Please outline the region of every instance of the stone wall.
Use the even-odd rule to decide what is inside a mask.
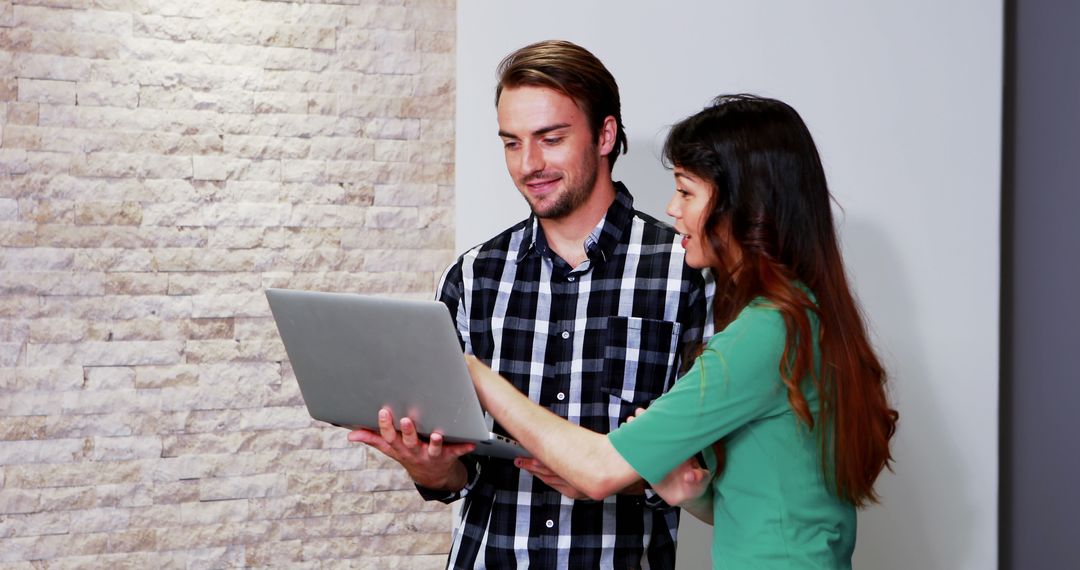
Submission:
[[[441,271],[453,258],[452,210],[455,7],[453,0],[281,2],[226,0],[0,0],[0,568],[148,568],[256,567],[441,568],[449,545],[450,516],[446,507],[422,503],[398,466],[347,442],[344,430],[316,424],[307,415],[263,296],[264,287],[283,287],[429,297]]]

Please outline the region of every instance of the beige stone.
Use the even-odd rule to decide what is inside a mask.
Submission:
[[[80,250],[76,252],[75,261],[75,269],[83,271],[130,272],[149,272],[154,270],[152,252],[148,250],[135,248],[134,249],[111,248]]]
[[[31,335],[31,323],[23,319],[0,319],[0,342],[7,343],[17,343],[21,344],[29,339]]]
[[[261,340],[275,340],[280,337],[272,317],[266,316],[267,317],[235,318],[235,338],[242,340],[256,339]]]
[[[375,146],[374,141],[353,137],[327,137],[314,137],[311,143],[310,154],[311,158],[357,161],[371,160],[374,158]],[[376,120],[372,119],[366,123],[364,130],[366,138],[377,138],[367,133],[372,130]],[[399,130],[403,130],[405,127],[395,123]]]
[[[60,466],[56,464],[32,464],[14,465],[6,467],[6,485],[11,489],[59,489],[85,484],[88,480],[100,485],[138,481],[144,466],[136,462],[113,464],[99,464],[79,463]]]
[[[175,386],[194,386],[198,384],[201,367],[195,365],[184,364],[172,366],[141,366],[135,367],[136,374],[135,379],[135,387],[144,389],[149,388],[161,388]]]
[[[112,342],[57,343],[51,344],[30,344],[27,349],[28,353],[27,359],[30,366],[44,366],[74,364],[90,366],[149,365],[175,364],[180,362],[183,343],[174,341],[118,341]]]
[[[0,418],[0,440],[8,441],[15,440],[28,440],[43,439],[45,436],[45,428],[46,416],[24,416],[22,417],[6,417]]]
[[[135,108],[139,102],[139,89],[137,85],[117,85],[110,83],[80,82],[76,89],[76,99],[78,105],[87,106],[102,106],[128,108]],[[84,48],[88,46],[94,48],[94,52],[87,57],[100,57],[103,50],[118,50],[120,45],[114,36],[97,36],[90,39],[92,41],[78,44]]]
[[[402,513],[424,511],[432,511],[444,514],[449,512],[449,506],[438,502],[424,501],[419,495],[412,490],[403,491],[386,491],[371,493],[373,501],[370,511],[376,513]]]
[[[255,159],[294,158],[305,158],[309,155],[312,143],[309,139],[285,138],[270,136],[259,136],[236,134],[232,134],[224,138],[224,153],[230,156]]]
[[[302,550],[302,542],[298,540],[291,540],[287,541],[269,542],[249,545],[245,549],[244,565],[250,567],[268,567],[286,565],[292,568],[297,568],[301,560]]]
[[[7,465],[14,465],[24,463],[69,463],[74,462],[87,456],[86,449],[87,443],[85,439],[51,439],[47,440],[14,440],[14,442],[0,442],[0,464]]]
[[[107,366],[105,367],[84,367],[84,378],[83,389],[102,389],[135,388],[135,370],[131,367],[121,367]]]
[[[184,526],[177,527],[176,532],[162,533],[157,537],[157,547],[161,550],[187,550],[195,548],[234,544],[243,545],[259,543],[266,540],[273,528],[272,523],[265,521],[232,521],[217,523],[198,522],[203,518],[236,518],[248,503],[247,501],[223,501],[212,503],[203,503],[181,504],[181,522],[185,522]],[[235,513],[229,513],[225,508],[221,507],[221,503],[239,503],[233,509]],[[185,515],[191,517],[191,524],[186,523]],[[200,505],[209,507],[195,508]]]
[[[326,162],[322,160],[310,160],[282,159],[282,180],[285,182],[322,182],[326,177]]]
[[[236,500],[226,500],[206,502],[184,503],[180,504],[180,521],[186,525],[207,525],[243,521],[248,518],[250,505],[249,501],[242,499]]]
[[[147,413],[163,409],[160,391],[149,390],[115,389],[113,390],[78,391],[65,392],[58,395],[62,413],[71,414],[101,414],[122,411],[133,413]]]
[[[215,156],[193,156],[193,178],[197,180],[225,180],[228,176],[230,168],[230,161],[224,158]]]
[[[29,169],[27,161],[28,154],[26,150],[20,149],[6,149],[0,149],[0,174],[15,175],[26,174]]]
[[[109,272],[104,277],[104,294],[109,295],[164,295],[168,292],[169,278],[167,274],[145,273],[125,273]]]
[[[10,560],[36,560],[57,558],[79,554],[100,554],[107,550],[108,537],[103,532],[94,534],[82,534],[70,536],[64,535],[52,535],[28,538],[16,538],[5,541],[5,557]]]
[[[270,312],[264,291],[256,291],[249,293],[238,293],[228,294],[224,293],[209,295],[195,295],[191,296],[192,304],[192,318],[201,318],[246,317],[270,317]]]
[[[281,200],[293,204],[349,204],[349,191],[344,184],[321,184],[321,182],[287,182],[281,186]],[[303,228],[297,228],[298,232]]]
[[[324,495],[305,495],[256,499],[251,501],[254,518],[261,519],[278,520],[329,516],[332,510],[333,498],[330,494]]]
[[[370,228],[380,229],[389,228],[409,228],[416,227],[417,223],[417,212],[416,208],[408,207],[373,207],[368,209],[367,214],[366,226]]]
[[[376,501],[374,498],[375,493],[342,493],[332,495],[331,508],[331,514],[337,516],[353,516],[372,513],[376,507]],[[414,490],[410,493],[418,497]]]
[[[9,489],[0,489],[0,504],[4,505],[4,515],[29,514],[37,513],[40,507],[40,492],[15,488]]]
[[[13,367],[22,364],[25,358],[25,344],[21,341],[17,342],[4,342],[0,343],[0,366],[7,367]]]
[[[431,298],[438,275],[453,256],[454,3],[346,0],[329,3],[108,0],[0,0],[0,26],[12,25],[0,41],[0,200],[0,482],[2,563],[15,567],[208,568],[249,566],[303,568],[441,568],[449,543],[446,506],[419,501],[406,475],[393,461],[346,441],[345,432],[310,419],[261,291],[276,286]]]
[[[18,83],[19,95],[19,101],[51,104],[74,105],[76,101],[76,83],[69,81],[60,81],[48,79],[38,79],[20,78]]]
[[[38,125],[38,113],[39,105],[36,103],[18,103],[18,101],[12,101],[8,106],[8,112],[6,112],[6,119],[8,119],[8,125]],[[27,148],[17,143],[16,133],[21,133],[22,131],[9,130],[10,128],[5,128],[4,133],[4,140],[8,141],[8,145],[18,147]],[[32,128],[28,128],[27,132],[33,132]]]
[[[235,568],[243,566],[245,558],[245,547],[240,545],[230,545],[221,547],[191,550],[187,552],[186,558],[187,562],[187,568],[194,570],[195,569]]]
[[[83,381],[83,369],[79,366],[62,366],[60,367],[34,367],[0,368],[0,393],[13,394],[17,392],[39,391],[48,392],[68,390],[80,387]]]
[[[139,432],[156,431],[158,423],[155,416],[149,416],[141,414],[118,413],[96,414],[51,415],[47,417],[46,428],[46,433],[49,438],[83,438],[95,436],[129,436]],[[142,425],[149,425],[150,429],[143,428]],[[148,418],[154,418],[154,421],[147,421]]]
[[[84,202],[75,204],[75,222],[79,225],[140,225],[142,218],[142,212],[141,205],[137,202]]]
[[[234,499],[248,499],[272,497],[279,497],[285,494],[286,486],[286,475],[269,473],[242,477],[208,478],[200,480],[199,501],[218,501]],[[265,502],[254,501],[251,505],[258,510],[258,505],[265,505]]]
[[[446,532],[450,530],[451,520],[446,512],[425,512],[391,513],[382,512],[362,516],[361,533],[375,535],[390,535],[412,533],[421,533],[426,534]]]
[[[25,537],[47,535],[57,535],[68,534],[71,529],[70,519],[72,515],[68,512],[52,512],[16,514],[4,508],[5,516],[0,519],[0,538]],[[0,500],[7,497],[2,497],[2,491],[0,491]]]
[[[134,436],[130,437],[96,437],[92,439],[92,450],[89,454],[89,459],[93,461],[125,461],[130,460],[160,458],[162,453],[162,443],[160,437],[152,436]]]
[[[15,222],[15,223],[0,221],[0,247],[28,247],[33,245],[36,240],[36,224]]]
[[[412,206],[435,206],[439,188],[434,184],[377,184],[374,188],[375,192],[374,201],[374,206],[399,206],[403,207]]]
[[[12,0],[5,0],[0,3],[0,27],[11,27],[15,25],[14,13],[12,4]]]

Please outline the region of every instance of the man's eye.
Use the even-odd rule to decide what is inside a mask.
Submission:
[[[550,137],[543,139],[543,140],[545,144],[553,145],[558,144],[564,139],[561,137]]]

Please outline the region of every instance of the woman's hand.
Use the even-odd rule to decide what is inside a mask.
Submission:
[[[700,465],[696,458],[692,457],[672,470],[665,478],[652,486],[653,490],[670,505],[682,506],[689,502],[695,501],[701,498],[708,492],[712,477],[711,472]]]
[[[711,522],[711,505],[711,501],[699,501],[708,493],[713,475],[707,468],[703,467],[695,457],[691,457],[671,471],[665,478],[656,484],[652,485],[653,490],[670,505],[684,506],[696,516],[707,522]],[[635,410],[634,414],[627,418],[627,422],[632,422],[647,411],[640,407]]]
[[[488,396],[489,388],[493,382],[497,383],[502,378],[481,361],[473,355],[466,354],[465,358],[468,370],[473,381],[481,405],[485,410],[489,410],[489,400]]]

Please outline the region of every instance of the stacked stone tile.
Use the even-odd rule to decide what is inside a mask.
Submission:
[[[441,568],[449,545],[450,515],[444,506],[423,504],[398,466],[345,441],[345,431],[314,423],[305,410],[264,298],[264,287],[284,287],[430,298],[439,273],[453,258],[452,214],[455,2],[451,1],[0,0],[0,568],[197,568],[208,567],[373,568]]]

